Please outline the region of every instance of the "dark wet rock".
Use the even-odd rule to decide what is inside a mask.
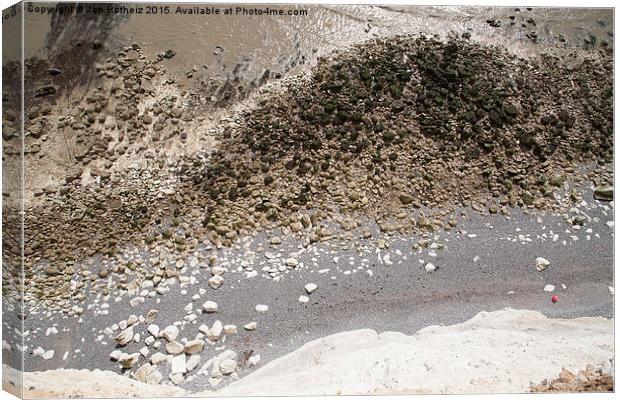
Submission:
[[[35,94],[36,97],[42,97],[52,95],[56,93],[57,91],[57,87],[53,85],[46,85],[40,87],[36,89]]]
[[[599,200],[610,201],[614,200],[613,199],[613,193],[614,189],[613,186],[599,186],[601,187],[596,187],[594,191],[594,197]]]
[[[487,21],[486,19],[486,23],[492,27],[500,27],[501,25],[501,21],[492,19],[488,19]]]

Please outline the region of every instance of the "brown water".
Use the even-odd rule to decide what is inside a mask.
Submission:
[[[483,43],[504,45],[516,54],[524,56],[537,54],[543,49],[581,47],[591,35],[613,41],[606,33],[613,30],[613,12],[609,9],[568,9],[564,8],[523,10],[516,12],[514,8],[482,7],[419,7],[357,6],[325,6],[273,7],[284,11],[306,9],[308,16],[202,16],[198,15],[150,16],[133,17],[119,27],[119,34],[144,44],[149,51],[156,52],[169,48],[178,51],[171,68],[182,73],[196,66],[199,71],[206,65],[210,75],[217,74],[229,75],[235,72],[247,78],[260,75],[265,69],[282,72],[313,63],[316,57],[353,43],[360,42],[376,37],[404,34],[436,34],[444,38],[471,30],[472,39]],[[499,19],[503,23],[499,29],[486,24],[486,19]],[[525,35],[533,31],[537,33],[538,45]],[[537,24],[522,27],[521,22],[531,19]],[[509,26],[511,14],[515,16],[515,26]],[[220,55],[217,48],[218,44],[224,48]],[[567,42],[558,41],[561,34]]]
[[[523,7],[517,12],[514,7],[382,6],[357,5],[267,6],[273,10],[307,12],[299,16],[203,15],[174,14],[176,7],[188,9],[201,5],[170,3],[172,14],[138,15],[100,14],[98,18],[115,20],[115,24],[106,24],[106,45],[111,48],[138,42],[152,55],[172,48],[178,53],[168,64],[169,71],[184,75],[191,70],[194,79],[227,78],[257,79],[267,70],[279,73],[298,71],[300,66],[313,64],[318,56],[326,54],[337,48],[376,37],[404,34],[435,34],[441,37],[458,36],[469,30],[472,40],[494,45],[501,44],[517,55],[530,56],[545,51],[588,47],[606,41],[613,47],[613,9],[563,8],[535,8],[530,11]],[[50,46],[50,16],[26,12],[26,57],[35,55],[44,56],[61,40],[76,39],[75,26],[65,32],[54,32],[54,46]],[[491,27],[486,20],[500,20],[501,27]],[[207,5],[222,10],[231,6],[221,4]],[[92,31],[93,23],[91,18],[83,27]],[[528,35],[533,32],[537,35],[536,44]],[[266,5],[247,5],[247,8],[266,7]],[[514,16],[514,25],[510,25],[510,16]],[[531,18],[535,24],[526,22]]]

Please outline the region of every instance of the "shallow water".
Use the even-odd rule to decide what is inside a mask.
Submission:
[[[266,69],[281,72],[296,68],[301,64],[312,64],[316,57],[328,53],[334,49],[373,38],[401,34],[437,34],[444,38],[450,35],[459,35],[470,30],[473,40],[490,44],[502,44],[515,53],[523,56],[534,55],[551,47],[581,47],[591,34],[602,40],[613,27],[613,15],[611,10],[595,9],[535,9],[530,12],[525,9],[515,13],[514,8],[482,7],[406,7],[396,8],[385,6],[315,6],[307,8],[308,16],[275,17],[229,16],[214,17],[177,15],[173,16],[135,16],[119,27],[119,34],[144,44],[148,50],[155,52],[168,48],[176,49],[177,53],[172,68],[182,73],[195,65],[202,69],[203,64],[208,67],[208,74],[241,75],[246,78],[257,76]],[[486,23],[486,19],[500,19],[503,26],[495,28]],[[538,45],[525,36],[534,30],[538,36]],[[536,25],[529,24],[525,29],[520,22],[533,18]],[[515,16],[515,26],[509,26],[511,14]],[[559,34],[566,38],[565,44],[558,40]],[[302,8],[274,7],[285,10]],[[220,54],[219,45],[225,49]]]
[[[195,11],[201,5],[170,3],[171,14],[128,15],[103,13],[81,25],[93,30],[93,19],[112,19],[114,23],[100,24],[111,32],[104,32],[108,49],[137,42],[153,55],[172,48],[178,53],[168,64],[169,71],[184,75],[192,70],[192,78],[222,78],[251,80],[260,78],[266,70],[276,73],[297,72],[300,66],[312,65],[318,57],[338,48],[377,37],[405,34],[435,34],[444,38],[470,32],[472,40],[493,45],[501,44],[516,55],[531,56],[542,52],[598,46],[604,41],[613,47],[613,9],[561,8],[535,8],[530,11],[523,7],[518,11],[513,7],[399,6],[340,5],[286,6],[253,5],[287,12],[306,13],[298,16],[246,15],[200,15],[176,14],[176,8]],[[50,16],[26,12],[26,57],[54,52],[61,41],[78,40],[77,23],[82,16],[71,18],[57,18],[54,36],[50,34]],[[211,9],[225,10],[229,5],[210,4]],[[492,27],[486,20],[499,20],[500,27]],[[528,37],[534,31],[536,38]],[[510,16],[515,16],[512,26]]]

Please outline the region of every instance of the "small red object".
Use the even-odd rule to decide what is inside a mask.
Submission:
[[[551,299],[552,302],[555,303],[558,301],[558,297],[557,295],[553,295]]]

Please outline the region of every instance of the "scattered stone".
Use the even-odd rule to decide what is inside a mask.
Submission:
[[[41,356],[44,360],[49,360],[53,358],[55,353],[55,350],[47,350],[49,351],[45,351]]]
[[[163,375],[157,370],[153,370],[146,378],[146,383],[149,384],[153,385],[157,385],[161,383],[163,379]]]
[[[145,298],[141,296],[137,296],[139,297],[132,298],[129,303],[131,307],[136,307],[139,305],[143,304],[145,300]]]
[[[248,359],[248,364],[251,366],[256,366],[260,361],[261,357],[259,354],[255,354]]]
[[[228,359],[229,360],[224,360],[219,364],[219,368],[222,374],[226,375],[230,375],[231,374],[237,370],[237,365],[236,361]]]
[[[302,223],[298,221],[292,223],[288,226],[290,227],[292,232],[296,233],[302,231],[303,229],[304,228]]]
[[[152,324],[156,318],[158,314],[158,311],[154,309],[150,309],[152,310],[149,310],[146,316],[146,318],[145,320],[147,324]]]
[[[114,339],[117,344],[121,346],[124,346],[128,344],[134,338],[134,334],[133,327],[129,327],[119,333]]]
[[[208,380],[208,382],[210,385],[212,389],[214,389],[222,382],[222,378],[218,378],[210,377]]]
[[[426,273],[427,272],[432,272],[436,270],[436,266],[435,265],[431,263],[427,263],[425,266]]]
[[[530,386],[530,392],[549,392],[562,393],[593,392],[613,392],[614,388],[614,383],[613,368],[605,367],[598,367],[588,364],[585,370],[579,371],[577,375],[566,369],[562,368],[557,380],[544,380],[541,384]]]
[[[185,344],[185,352],[188,354],[194,354],[202,352],[204,347],[204,341],[202,340],[197,339],[189,341]]]
[[[137,316],[133,314],[128,318],[127,323],[128,326],[131,326],[135,324],[139,321]]]
[[[307,293],[307,294],[311,294],[319,287],[314,283],[309,283],[305,285],[304,288]]]
[[[206,301],[202,306],[205,312],[210,313],[214,313],[218,311],[218,304],[212,301]]]
[[[53,85],[45,85],[40,87],[35,90],[35,97],[42,97],[55,94],[57,92],[57,88]]]
[[[192,356],[188,357],[186,364],[186,369],[188,372],[194,370],[200,362],[201,358],[199,355],[190,355]]]
[[[613,186],[601,186],[594,189],[594,196],[597,200],[608,201],[612,201],[613,199]]]
[[[171,372],[173,375],[176,374],[183,374],[187,372],[186,367],[186,355],[183,353],[173,356],[171,362]]]
[[[155,324],[152,324],[147,327],[148,334],[149,333],[154,338],[158,338],[160,333],[160,331],[159,326]]]
[[[244,324],[244,329],[248,331],[254,331],[257,327],[257,323],[255,322],[251,322],[245,325]]]
[[[211,328],[210,328],[206,331],[206,335],[208,339],[214,342],[219,340],[221,336],[223,330],[223,326],[221,322],[222,321],[216,320]]]
[[[293,268],[297,266],[298,264],[298,260],[294,258],[290,257],[285,260],[285,264],[289,267]]]
[[[135,379],[141,382],[145,382],[145,384],[147,380],[147,376],[153,372],[156,368],[156,367],[148,363],[146,363],[142,365],[133,373],[134,380]]]
[[[230,325],[224,325],[223,329],[225,334],[228,335],[232,335],[237,334],[237,329],[236,325],[232,325],[228,324]]]
[[[302,295],[301,294],[298,300],[298,301],[302,303],[306,303],[310,300],[308,296]]]
[[[172,341],[168,343],[167,343],[165,349],[166,347],[166,351],[170,354],[175,355],[182,353],[184,350],[184,345],[176,341]]]
[[[114,350],[110,353],[109,358],[113,361],[118,361],[121,357],[122,353],[120,350],[116,349],[117,350]]]
[[[168,361],[168,356],[164,355],[163,353],[157,352],[151,356],[149,360],[153,365],[157,365]]]
[[[177,337],[179,333],[179,329],[175,326],[173,325],[169,325],[160,332],[160,337],[166,338],[165,339],[169,342],[174,341]]]
[[[136,364],[139,359],[140,355],[139,353],[135,353],[129,354],[123,353],[120,358],[119,361],[120,364],[123,369],[131,369]]]
[[[176,51],[172,50],[173,49],[169,49],[164,52],[163,57],[167,59],[171,59],[172,58],[177,54]]]
[[[537,257],[536,260],[536,267],[539,272],[541,272],[545,270],[550,266],[550,262],[546,259],[542,257]]]
[[[260,305],[256,305],[255,309],[257,313],[262,314],[268,313],[267,312],[268,310],[268,306],[263,304],[258,304]]]
[[[219,266],[213,266],[211,269],[211,273],[214,275],[223,275],[226,271],[227,273],[227,268]]]
[[[213,275],[208,281],[209,286],[213,289],[217,289],[218,288],[223,284],[224,280],[222,276],[220,275]]]

